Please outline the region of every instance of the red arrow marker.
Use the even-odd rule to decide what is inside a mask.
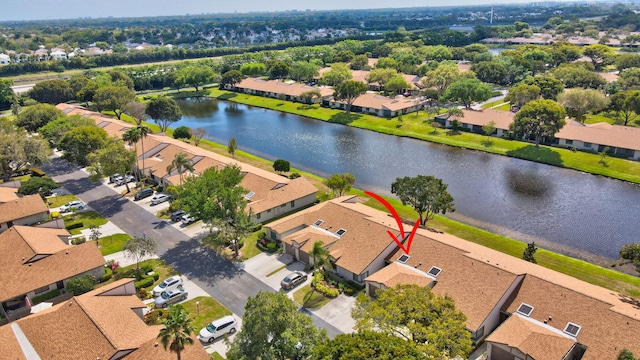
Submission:
[[[403,239],[405,235],[403,224],[398,214],[394,208],[384,199],[378,195],[371,192],[365,191],[365,195],[366,194],[374,198],[384,205],[391,213],[395,219],[398,225],[401,234]],[[417,229],[420,223],[419,218],[414,225],[408,239],[406,248],[391,231],[387,231],[388,234],[408,256],[412,242]]]

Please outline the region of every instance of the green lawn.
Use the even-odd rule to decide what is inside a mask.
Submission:
[[[69,227],[78,223],[82,223],[81,227],[68,230],[71,234],[75,235],[80,234],[80,230],[89,228],[91,225],[98,226],[103,225],[107,223],[107,219],[103,217],[95,211],[82,211],[71,214],[63,217],[64,219],[65,227]]]
[[[211,297],[198,297],[182,303],[185,309],[190,313],[194,320],[193,324],[197,332],[211,322],[226,315],[232,315],[232,312]],[[199,305],[195,305],[197,301]]]
[[[256,245],[259,235],[264,231],[261,229],[251,234],[244,239],[244,245],[241,250],[242,254],[242,260],[244,261],[249,259],[261,253],[261,250],[256,247]]]
[[[370,115],[356,114],[346,117],[343,111],[315,106],[311,109],[307,109],[301,104],[282,100],[242,94],[216,89],[210,89],[210,95],[217,98],[229,100],[244,104],[298,114],[321,120],[336,122],[391,135],[404,136],[457,147],[476,150],[519,158],[606,176],[636,183],[640,183],[640,162],[614,158],[609,158],[606,165],[600,164],[600,155],[583,152],[573,152],[566,149],[544,146],[537,148],[532,144],[524,142],[493,138],[490,144],[486,142],[486,136],[463,132],[456,133],[449,130],[438,129],[436,133],[430,125],[433,119],[432,114],[427,115],[423,112],[404,115],[399,128],[397,119],[390,120]]]
[[[100,250],[103,256],[109,255],[117,252],[121,251],[123,247],[127,240],[132,238],[127,234],[115,234],[109,236],[101,237],[99,240]]]
[[[167,264],[163,261],[159,259],[151,259],[140,262],[140,268],[146,264],[150,264],[155,272],[159,274],[159,278],[153,285],[148,288],[150,292],[151,289],[167,278],[174,275],[178,275],[178,272],[171,266]],[[130,275],[131,276],[122,276],[125,277],[133,277],[133,271],[136,267],[136,264],[135,264],[117,269],[118,273]],[[96,288],[100,287],[113,282],[117,279],[114,275],[111,279],[105,282],[97,284]]]
[[[314,291],[309,284],[297,290],[293,295],[294,301],[300,304],[305,308],[316,309],[320,308],[325,305],[333,299],[326,297],[318,292]]]
[[[68,202],[73,201],[79,199],[75,196],[70,194],[66,195],[54,196],[47,198],[47,202],[50,208],[60,207]]]
[[[219,354],[216,352],[214,352],[210,354],[210,360],[224,360],[224,357],[223,357]]]

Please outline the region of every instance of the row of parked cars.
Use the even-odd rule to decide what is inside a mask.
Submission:
[[[188,293],[184,290],[182,277],[178,275],[166,279],[153,289],[152,293],[155,298],[154,302],[155,308],[166,308],[170,305],[187,299]],[[237,320],[232,316],[225,316],[211,322],[204,328],[200,330],[198,337],[201,342],[210,343],[216,339],[227,334],[232,334],[236,332],[237,326]]]

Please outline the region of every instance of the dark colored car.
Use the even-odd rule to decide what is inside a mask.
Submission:
[[[305,282],[307,279],[307,275],[302,273],[302,272],[297,271],[290,274],[281,281],[281,285],[283,289],[288,290],[293,288],[301,283]]]
[[[182,216],[185,214],[186,214],[186,212],[182,210],[178,210],[174,212],[173,212],[170,217],[171,221],[176,222],[181,221]]]
[[[152,188],[144,188],[135,194],[134,199],[135,200],[140,200],[153,195],[154,191]]]

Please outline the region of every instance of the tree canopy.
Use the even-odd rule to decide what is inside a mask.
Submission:
[[[29,132],[37,132],[42,127],[52,121],[65,116],[65,114],[54,106],[50,104],[38,104],[26,107],[18,114],[16,121],[16,125],[22,127]]]
[[[469,108],[473,102],[479,102],[488,100],[494,92],[490,85],[483,83],[479,79],[461,78],[450,85],[450,86],[444,93],[444,98],[453,101],[457,101],[463,104],[467,108]]]
[[[426,360],[430,358],[422,352],[416,344],[412,342],[402,341],[396,336],[374,331],[366,330],[355,333],[341,334],[324,344],[315,347],[309,359],[312,360],[328,360],[361,359],[392,360],[398,359],[409,360]]]
[[[640,90],[630,90],[626,91],[621,91],[610,96],[610,102],[609,109],[615,111],[619,121],[626,126],[640,114]]]
[[[341,174],[334,174],[330,177],[324,181],[325,185],[333,192],[333,196],[336,197],[341,196],[350,191],[352,186],[355,182],[356,179],[354,174],[348,173],[343,173]]]
[[[177,82],[181,84],[188,84],[195,87],[196,91],[199,91],[199,87],[206,84],[210,82],[215,78],[215,74],[213,70],[208,66],[196,65],[189,65],[179,70],[176,76]]]
[[[327,71],[322,75],[321,80],[324,83],[331,86],[335,86],[339,84],[352,78],[352,73],[348,66],[342,63],[335,63],[331,65],[331,70]]]
[[[177,103],[173,98],[165,96],[159,96],[150,100],[146,108],[146,112],[154,121],[161,128],[161,132],[165,132],[170,125],[180,120],[182,116],[182,113]]]
[[[471,334],[466,328],[466,316],[455,308],[454,300],[448,296],[442,297],[436,295],[427,287],[412,285],[399,285],[394,288],[377,291],[375,300],[364,294],[358,296],[352,315],[356,321],[358,332],[376,330],[390,336],[396,336],[413,344],[425,355],[429,358],[454,358],[458,356],[465,358],[472,349]]]
[[[108,136],[105,130],[94,125],[82,126],[73,128],[64,134],[59,142],[58,146],[63,152],[62,158],[70,162],[84,166],[89,164],[88,155],[102,148],[107,142]]]
[[[53,80],[48,80],[36,83],[27,93],[28,96],[41,103],[46,103],[54,105],[72,100],[75,98],[75,94],[67,81],[59,79],[55,79]]]
[[[14,125],[3,119],[0,119],[0,170],[2,173],[2,180],[8,182],[15,172],[29,166],[36,166],[49,161],[49,156],[51,152],[46,140],[40,135],[34,135],[28,136],[25,130]]]
[[[90,154],[88,154],[87,158],[90,165],[88,169],[91,181],[97,181],[102,178],[112,176],[116,174],[125,174],[132,169],[136,162],[136,155],[135,151],[125,149],[123,140],[114,138],[110,138],[105,141],[105,145],[101,148]],[[128,193],[130,190],[128,182],[125,182]]]
[[[558,102],[564,106],[575,115],[575,119],[580,122],[584,122],[584,116],[587,112],[595,110],[603,111],[609,104],[609,99],[600,91],[592,89],[571,89],[559,95]]]
[[[421,225],[426,225],[427,221],[433,219],[436,213],[446,214],[446,212],[454,212],[455,210],[453,197],[448,193],[447,189],[448,185],[441,180],[432,176],[419,175],[415,177],[396,178],[391,187],[391,193],[398,196],[404,205],[410,204],[418,213]]]
[[[368,86],[359,81],[353,80],[348,80],[341,83],[334,87],[334,92],[333,96],[336,101],[340,101],[344,100],[346,103],[346,111],[347,115],[350,114],[351,108],[355,100],[362,94],[366,93]]]
[[[193,345],[194,341],[192,336],[196,330],[193,324],[193,320],[183,306],[179,304],[170,307],[168,315],[162,322],[164,326],[160,331],[157,338],[159,338],[165,350],[169,349],[171,351],[176,353],[178,360],[181,360],[181,354],[188,345]]]
[[[125,86],[106,86],[98,89],[93,97],[93,104],[100,110],[109,110],[114,112],[118,119],[120,119],[126,105],[130,102],[136,100],[136,95],[132,90]]]
[[[140,236],[135,236],[131,238],[126,242],[122,248],[126,256],[131,258],[136,261],[136,270],[139,270],[139,262],[144,258],[148,256],[154,255],[157,249],[157,244],[155,240],[145,234],[146,235]]]
[[[236,336],[227,354],[227,358],[231,360],[279,359],[307,359],[315,347],[327,341],[326,332],[315,327],[310,317],[298,311],[298,306],[283,293],[260,292],[254,297],[249,298],[245,307],[242,330]]]
[[[510,129],[516,138],[525,139],[533,139],[537,147],[544,138],[551,138],[566,124],[565,120],[566,114],[564,108],[553,100],[535,100],[524,105],[514,117],[514,122],[510,125]]]
[[[634,243],[632,244],[628,244],[623,246],[623,247],[620,251],[620,257],[628,263],[633,264],[638,272],[640,272],[640,243]]]

